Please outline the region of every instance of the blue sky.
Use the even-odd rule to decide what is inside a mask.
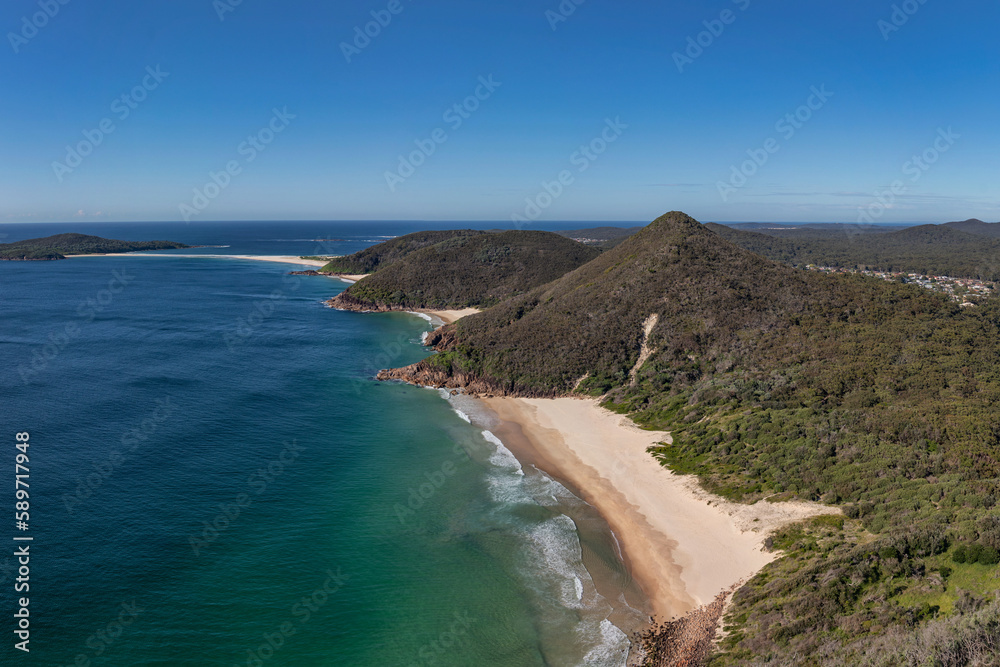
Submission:
[[[0,222],[275,219],[579,220],[646,221],[668,210],[681,209],[704,221],[817,221],[938,222],[973,217],[1000,220],[1000,129],[1000,46],[996,37],[1000,4],[978,0],[883,2],[876,0],[658,2],[564,1],[560,1],[295,0],[180,0],[158,3],[112,0],[7,0],[0,11],[4,42],[0,47]]]

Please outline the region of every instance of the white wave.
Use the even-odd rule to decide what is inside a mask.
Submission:
[[[482,434],[485,439],[496,446],[496,451],[490,457],[490,462],[497,467],[513,471],[520,475],[524,475],[523,469],[520,463],[512,453],[495,434],[488,430],[483,430]]]
[[[430,333],[431,332],[423,332],[420,341],[421,345],[426,345],[426,341]]]
[[[575,523],[567,515],[558,515],[532,528],[529,536],[536,565],[542,565],[549,576],[549,585],[558,588],[558,600],[562,606],[571,609],[583,609],[583,583],[581,575],[590,579],[582,563],[581,549]],[[580,592],[577,596],[578,584]]]
[[[591,667],[623,667],[626,661],[630,643],[624,632],[605,618],[600,624],[600,643],[589,650],[583,660],[582,664]]]
[[[412,311],[405,311],[411,314],[418,316],[430,323],[433,323],[433,319],[429,314]]]

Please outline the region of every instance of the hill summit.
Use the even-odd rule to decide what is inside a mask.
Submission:
[[[645,343],[661,349],[722,353],[731,344],[738,344],[740,330],[765,330],[775,327],[785,315],[800,311],[817,277],[765,259],[728,242],[686,214],[675,211],[663,215],[613,249],[566,275],[433,335],[429,340],[445,353],[409,369],[433,373],[439,383],[449,373],[458,372],[453,381],[471,381],[473,377],[496,392],[529,395],[550,395],[579,390],[601,393],[627,382]],[[467,355],[453,350],[476,350]]]

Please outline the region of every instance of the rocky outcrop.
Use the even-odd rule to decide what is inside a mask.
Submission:
[[[680,619],[658,623],[633,638],[639,649],[637,659],[630,664],[644,667],[697,667],[705,664],[713,651],[713,640],[717,633],[719,621],[725,608],[727,599],[732,593],[733,588],[717,595],[713,601],[690,612]]]
[[[377,374],[376,379],[383,381],[396,380],[419,386],[450,389],[462,389],[466,394],[485,397],[504,396],[530,398],[552,398],[559,394],[554,391],[539,391],[527,390],[513,383],[462,372],[450,372],[423,361],[412,365],[400,368],[383,370]]]
[[[405,367],[380,371],[375,378],[381,381],[400,381],[419,386],[453,389],[461,389],[467,394],[477,396],[504,396],[534,398],[551,398],[560,394],[554,390],[544,391],[530,390],[519,386],[514,382],[479,376],[481,375],[445,368],[435,363],[432,358]],[[455,324],[449,324],[439,328],[428,334],[424,343],[439,352],[445,352],[455,344]]]
[[[363,301],[352,296],[346,292],[342,293],[326,301],[325,304],[330,307],[340,310],[359,312],[379,312],[410,311],[414,308],[410,306],[390,306]]]

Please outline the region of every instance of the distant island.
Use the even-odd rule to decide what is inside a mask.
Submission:
[[[167,241],[130,242],[74,233],[67,233],[42,238],[32,239],[5,244],[0,244],[0,260],[13,261],[41,261],[60,260],[72,255],[99,254],[113,254],[152,250],[177,249],[184,249],[193,247],[185,244]]]

